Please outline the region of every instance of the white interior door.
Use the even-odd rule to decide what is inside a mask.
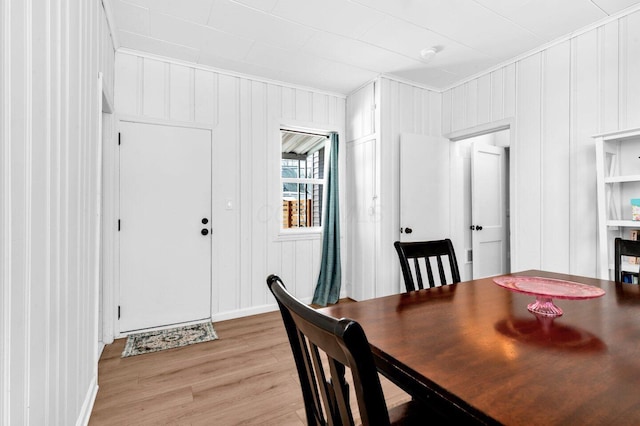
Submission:
[[[473,279],[508,273],[507,252],[508,245],[506,203],[507,196],[506,189],[506,163],[505,148],[474,142],[472,146],[471,166],[472,180],[471,188],[472,200],[472,229]]]
[[[450,209],[449,142],[446,138],[412,134],[401,134],[400,141],[400,212],[401,242],[411,241],[432,240],[450,238]]]
[[[126,332],[211,318],[211,132],[207,130],[127,122],[120,122],[120,171],[120,310],[119,331]]]

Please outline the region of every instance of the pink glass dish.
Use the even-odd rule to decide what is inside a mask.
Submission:
[[[553,303],[552,298],[574,300],[595,298],[606,294],[603,289],[593,286],[570,281],[561,280],[549,278],[525,276],[502,276],[492,279],[496,284],[509,290],[531,295],[536,296],[536,301],[531,303],[527,306],[528,310],[533,313],[549,317],[555,317],[563,315],[563,311]]]

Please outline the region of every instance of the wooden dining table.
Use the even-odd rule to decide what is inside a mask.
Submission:
[[[560,279],[601,288],[606,292],[603,296],[584,300],[552,299],[563,312],[561,316],[547,317],[531,313],[527,308],[536,296],[512,291],[496,284],[492,277],[350,303],[340,303],[321,309],[328,315],[353,319],[360,323],[368,338],[379,372],[413,396],[431,405],[446,416],[467,424],[544,425],[640,425],[640,285],[534,270],[529,270],[508,275]]]

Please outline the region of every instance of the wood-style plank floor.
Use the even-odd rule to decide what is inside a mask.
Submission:
[[[90,420],[89,426],[113,425],[306,425],[302,396],[291,351],[279,311],[214,323],[219,340],[143,355],[120,358],[126,339],[119,339],[105,348],[99,362],[99,389]],[[409,400],[409,396],[390,382],[381,377],[384,393],[390,407]]]

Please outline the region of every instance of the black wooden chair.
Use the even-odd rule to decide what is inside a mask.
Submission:
[[[444,239],[442,240],[412,242],[404,242],[396,241],[394,245],[398,254],[405,284],[407,292],[424,288],[423,276],[426,271],[427,278],[427,288],[436,286],[433,270],[436,265],[439,278],[439,285],[443,285],[457,283],[461,282],[457,261],[452,243],[450,239]],[[448,279],[444,266],[443,259],[444,257],[448,258],[448,262],[450,275]],[[410,260],[413,260],[413,265],[410,264]],[[433,261],[435,261],[435,265],[432,265]]]
[[[640,241],[632,240],[628,240],[620,238],[615,238],[614,243],[615,254],[614,257],[614,281],[623,282],[623,273],[622,268],[623,256],[634,257],[640,258]]]
[[[431,414],[426,408],[414,400],[388,410],[370,347],[364,331],[358,323],[350,319],[338,319],[325,315],[302,303],[289,293],[278,276],[270,275],[267,279],[267,283],[278,303],[294,356],[301,385],[308,425],[354,425],[354,419],[349,400],[349,386],[344,374],[347,368],[351,371],[360,419],[363,425],[428,424]]]

